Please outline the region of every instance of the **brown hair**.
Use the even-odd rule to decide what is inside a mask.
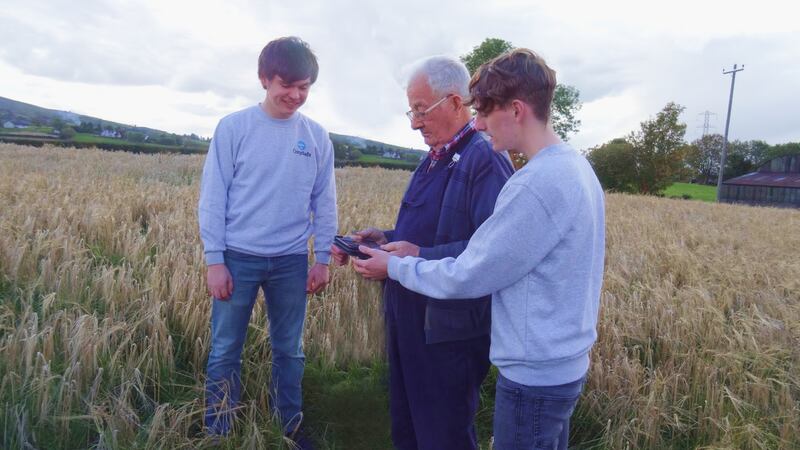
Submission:
[[[515,99],[521,100],[531,106],[536,117],[543,121],[548,121],[550,114],[550,109],[556,85],[556,72],[546,65],[545,61],[531,50],[520,48],[503,54],[484,64],[476,71],[469,84],[470,98],[467,104],[472,106],[477,111],[485,114],[491,111],[496,107],[505,107]]]
[[[283,37],[270,42],[263,48],[258,60],[258,76],[271,80],[275,75],[279,75],[285,82],[292,83],[309,78],[312,84],[316,81],[319,69],[316,57],[306,42],[297,37]]]

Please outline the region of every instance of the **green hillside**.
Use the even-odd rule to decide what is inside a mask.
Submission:
[[[169,152],[192,153],[202,153],[207,151],[210,138],[204,138],[195,134],[181,135],[157,129],[129,125],[71,112],[49,109],[0,96],[0,141],[40,146],[46,143],[54,145],[80,147],[97,147],[102,149],[130,151],[140,153]],[[425,153],[421,151],[354,136],[330,133],[335,152],[336,165],[378,166],[413,170]]]

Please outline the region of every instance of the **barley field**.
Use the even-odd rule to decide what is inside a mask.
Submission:
[[[203,377],[209,342],[210,301],[205,291],[203,254],[197,231],[196,210],[202,156],[140,155],[85,149],[34,148],[0,143],[0,447],[9,449],[136,448],[289,448],[268,409],[269,341],[262,307],[256,307],[243,357],[244,401],[234,437],[220,443],[204,438],[201,432]],[[604,449],[674,448],[783,449],[800,447],[800,211],[711,204],[649,197],[609,194],[607,198],[607,258],[598,341],[594,349],[588,382],[573,420],[572,447]],[[383,362],[382,318],[378,287],[357,277],[347,268],[336,268],[327,292],[310,298],[304,343],[308,364],[333,370],[350,370]],[[336,171],[341,233],[367,226],[391,227],[409,172],[345,167]]]

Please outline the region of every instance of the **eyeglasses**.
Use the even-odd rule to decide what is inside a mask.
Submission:
[[[417,120],[421,120],[425,118],[425,116],[441,104],[450,97],[455,94],[447,94],[424,111],[420,111],[410,110],[405,113],[408,118],[412,121],[416,119]]]

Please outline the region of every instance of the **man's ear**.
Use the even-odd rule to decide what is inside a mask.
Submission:
[[[264,75],[259,75],[259,79],[262,85],[262,88],[266,90],[267,89],[267,85],[269,81],[267,77]]]
[[[450,100],[453,102],[455,112],[456,111],[458,111],[466,106],[463,104],[463,100],[460,96],[456,94],[452,94],[452,96]]]

